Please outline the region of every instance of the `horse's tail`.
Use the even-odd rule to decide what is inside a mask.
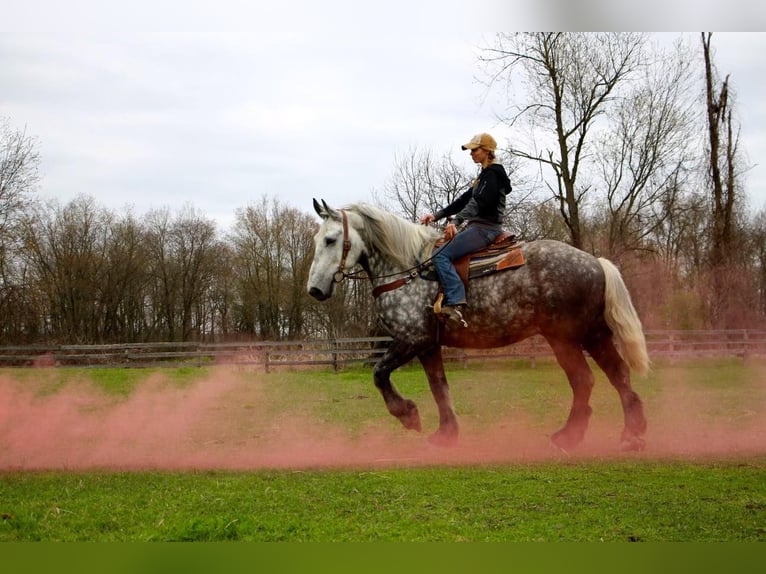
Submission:
[[[614,264],[604,258],[599,258],[599,262],[604,270],[605,278],[605,306],[604,317],[618,343],[618,351],[629,367],[638,373],[644,374],[648,371],[650,363],[641,322],[633,305],[630,295],[619,271]]]

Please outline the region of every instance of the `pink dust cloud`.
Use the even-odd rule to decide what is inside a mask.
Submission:
[[[462,421],[460,445],[452,448],[433,447],[426,442],[429,429],[421,434],[403,430],[387,412],[371,384],[368,400],[379,401],[379,417],[358,433],[311,418],[300,405],[285,413],[269,412],[268,388],[251,380],[244,380],[222,368],[210,378],[180,389],[157,378],[143,382],[129,397],[111,397],[83,382],[46,395],[34,394],[18,381],[0,378],[0,471],[57,469],[168,470],[225,469],[235,470],[495,464],[619,458],[637,459],[646,458],[697,459],[766,454],[766,389],[754,400],[733,409],[728,417],[715,416],[716,400],[683,381],[662,381],[660,394],[645,402],[649,424],[646,450],[641,453],[619,453],[618,448],[621,421],[603,419],[595,410],[584,443],[568,455],[551,447],[547,435],[557,428],[542,428],[539,421],[508,404],[513,416],[484,428],[475,428],[470,421]],[[421,414],[434,405],[420,404]]]

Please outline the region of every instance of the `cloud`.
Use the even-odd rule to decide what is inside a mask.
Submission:
[[[484,98],[484,88],[475,81],[477,49],[492,37],[474,29],[520,25],[556,8],[549,2],[511,12],[506,3],[490,1],[480,6],[451,0],[412,3],[399,0],[377,5],[335,0],[326,3],[298,1],[285,5],[239,1],[107,3],[81,0],[66,2],[31,0],[14,6],[14,27],[0,36],[0,113],[39,138],[42,158],[42,194],[65,201],[83,193],[112,210],[131,203],[139,213],[165,205],[174,210],[187,201],[226,226],[236,210],[265,195],[275,195],[309,212],[312,197],[325,197],[335,205],[371,199],[371,190],[381,188],[391,173],[395,156],[415,147],[451,152],[471,170],[471,160],[460,155],[459,144],[476,132],[491,131],[502,140],[511,133],[496,121],[499,102]],[[721,45],[721,54],[735,50],[736,77],[746,74],[755,82],[756,59],[743,69],[738,50]],[[745,112],[762,98],[748,84],[740,100]],[[757,35],[742,49],[754,54],[763,47],[764,35]],[[743,130],[750,142],[758,140],[763,124]],[[754,122],[764,120],[762,109]],[[750,153],[760,158],[760,148]]]

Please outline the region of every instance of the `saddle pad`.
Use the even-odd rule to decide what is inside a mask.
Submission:
[[[495,248],[468,255],[454,262],[455,268],[465,283],[469,279],[523,266],[526,262],[521,247],[523,243],[515,243],[501,248]],[[439,280],[431,263],[421,273],[421,277],[428,280]]]

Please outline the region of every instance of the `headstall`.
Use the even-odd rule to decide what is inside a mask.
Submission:
[[[340,211],[342,216],[343,234],[343,249],[341,258],[338,269],[333,276],[333,281],[336,283],[340,283],[346,275],[344,271],[347,256],[350,250],[351,246],[348,233],[348,218],[345,210],[341,209]]]

